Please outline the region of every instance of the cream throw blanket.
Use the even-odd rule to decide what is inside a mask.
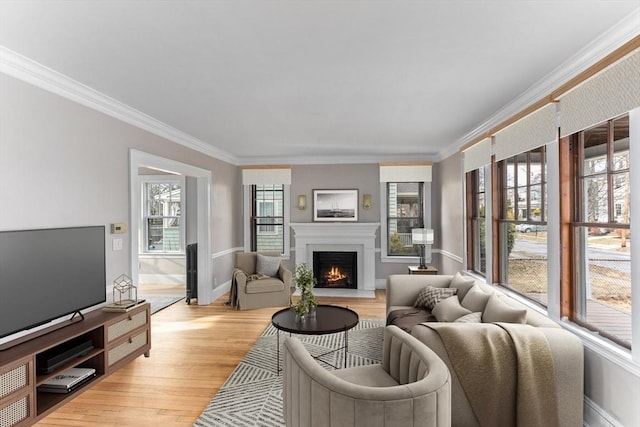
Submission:
[[[481,427],[559,427],[553,358],[546,337],[538,328],[529,325],[504,323],[474,324],[451,324],[431,322],[422,324],[438,332],[472,409]]]

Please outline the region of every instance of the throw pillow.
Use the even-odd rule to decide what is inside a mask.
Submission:
[[[493,294],[489,299],[484,310],[482,317],[482,321],[486,323],[495,322],[520,323],[526,323],[526,309],[520,309],[511,307],[501,300],[500,296]]]
[[[462,306],[473,312],[483,312],[491,294],[483,292],[478,285],[474,285],[466,294],[466,295],[462,301]]]
[[[415,307],[424,307],[430,310],[440,301],[456,294],[457,289],[453,288],[440,288],[428,286],[421,290],[414,304]]]
[[[472,313],[471,311],[461,306],[457,294],[441,301],[434,306],[432,313],[436,318],[440,322],[452,322],[461,317]]]
[[[471,313],[463,316],[455,320],[454,322],[463,323],[481,323],[482,321],[482,317],[481,319],[482,313],[480,312],[473,312]]]
[[[453,277],[449,286],[450,288],[454,288],[458,289],[457,295],[459,296],[460,301],[463,301],[468,291],[475,285],[475,281],[473,278],[463,275],[458,271]]]
[[[280,264],[280,257],[274,257],[266,256],[261,254],[257,254],[256,273],[264,275],[273,277],[277,276]]]

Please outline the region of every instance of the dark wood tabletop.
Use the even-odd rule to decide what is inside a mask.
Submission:
[[[293,308],[286,308],[278,311],[272,317],[272,323],[277,329],[292,333],[310,335],[321,335],[346,331],[354,327],[358,324],[359,320],[358,314],[349,308],[337,306],[321,304],[317,306],[315,318],[306,318],[302,321],[295,322],[296,313]]]

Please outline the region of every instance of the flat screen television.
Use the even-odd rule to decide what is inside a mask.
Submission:
[[[85,227],[8,231],[0,231],[0,338],[4,337],[48,323],[54,320],[106,301],[105,240],[105,226],[90,226]]]

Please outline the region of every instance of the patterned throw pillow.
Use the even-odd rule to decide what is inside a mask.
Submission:
[[[257,258],[256,273],[263,275],[274,277],[277,276],[280,264],[280,257],[275,257],[265,256],[261,254],[257,254]]]
[[[457,289],[453,288],[440,288],[428,286],[421,290],[414,304],[415,307],[424,307],[430,310],[440,301],[452,296],[457,293]]]

